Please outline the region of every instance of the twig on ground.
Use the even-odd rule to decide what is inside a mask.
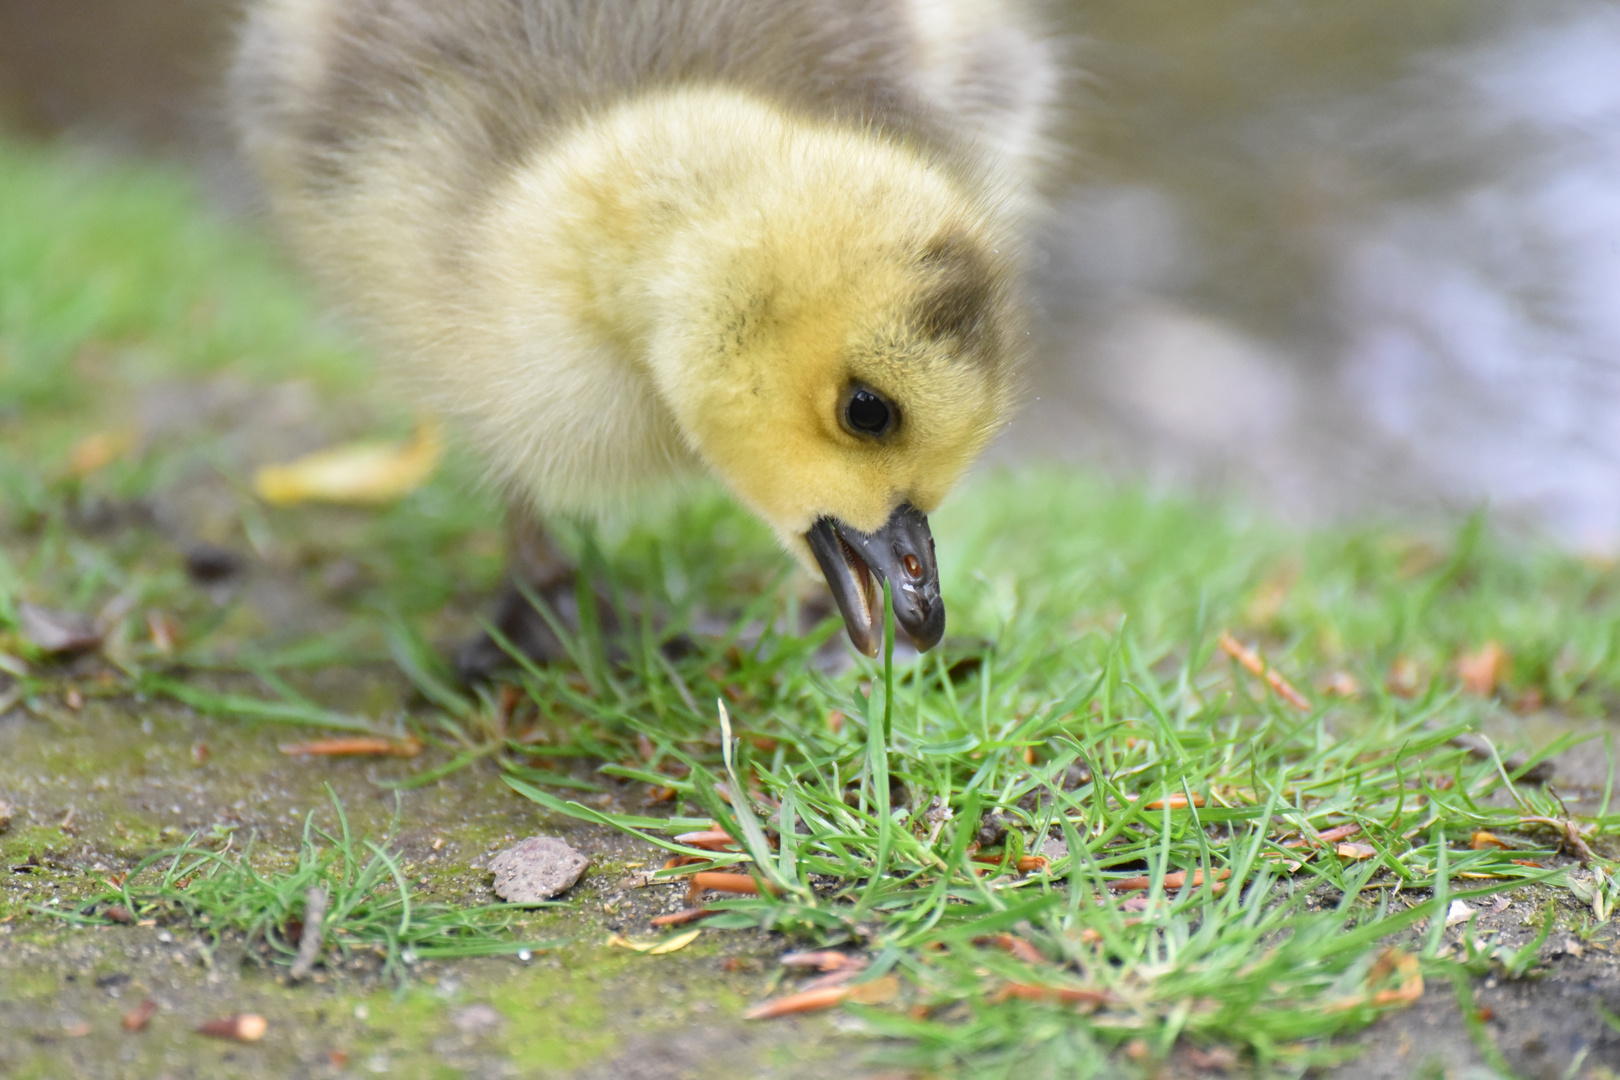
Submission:
[[[1221,649],[1257,677],[1263,678],[1275,693],[1302,711],[1310,712],[1312,706],[1309,701],[1282,676],[1264,662],[1258,653],[1240,643],[1227,631],[1222,631],[1219,640]]]
[[[325,886],[311,886],[306,893],[302,929],[297,952],[290,971],[290,978],[294,981],[300,981],[308,977],[320,954],[323,942],[323,922],[330,895]]]

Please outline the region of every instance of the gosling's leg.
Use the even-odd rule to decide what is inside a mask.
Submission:
[[[567,651],[546,619],[525,598],[518,583],[547,603],[566,624],[577,623],[575,584],[577,568],[556,546],[531,509],[514,505],[507,510],[508,576],[497,597],[491,616],[491,622],[520,653],[540,663],[558,662],[567,658]],[[454,661],[457,674],[466,683],[478,682],[513,664],[512,657],[483,630],[460,647]]]

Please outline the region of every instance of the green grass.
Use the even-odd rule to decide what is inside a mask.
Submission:
[[[310,956],[329,968],[378,967],[384,977],[403,987],[417,962],[544,951],[562,943],[556,940],[524,941],[510,934],[518,909],[502,904],[468,908],[417,899],[399,858],[387,844],[352,834],[341,804],[332,797],[338,831],[331,834],[314,826],[314,814],[306,815],[300,847],[286,870],[256,865],[251,840],[242,852],[232,851],[233,834],[191,838],[179,846],[149,854],[109,889],[68,911],[38,907],[36,914],[60,917],[82,925],[111,925],[144,919],[201,930],[209,957],[224,942],[242,949],[246,957],[280,968],[293,968],[303,934],[311,933],[311,891],[318,890],[326,897],[318,932],[321,946]]]
[[[472,767],[497,772],[551,820],[570,815],[757,878],[760,897],[709,901],[705,933],[766,926],[790,945],[844,947],[869,959],[862,980],[899,976],[898,999],[851,1008],[903,1063],[945,1075],[1083,1076],[1150,1067],[1180,1043],[1236,1046],[1265,1068],[1294,1070],[1337,1053],[1329,1039],[1403,1003],[1414,958],[1432,982],[1491,969],[1508,978],[1531,971],[1536,951],[1460,948],[1437,917],[1453,900],[1536,881],[1581,908],[1613,907],[1607,877],[1576,882],[1556,823],[1572,819],[1601,857],[1613,852],[1609,796],[1571,816],[1554,790],[1518,779],[1556,744],[1509,765],[1457,749],[1453,736],[1534,711],[1573,721],[1607,715],[1620,700],[1620,572],[1504,538],[1479,517],[1441,534],[1378,528],[1295,533],[1232,507],[1160,497],[1057,469],[971,481],[935,519],[951,622],[946,646],[921,660],[864,661],[830,676],[817,663],[835,623],[796,635],[803,588],[761,527],[710,490],[641,519],[563,535],[630,631],[612,642],[591,621],[568,639],[574,663],[517,672],[518,702],[454,688],[440,656],[473,606],[500,566],[494,504],[459,457],[421,490],[387,510],[273,509],[254,502],[230,418],[164,432],[100,471],[74,477],[62,465],[77,438],[135,423],[128,402],[152,385],[233,376],[252,388],[304,378],[320,388],[323,431],[401,430],[401,417],[362,396],[363,367],[249,230],[210,221],[175,175],[0,144],[0,670],[0,692],[31,706],[64,693],[165,696],[223,721],[420,733],[433,749],[404,787]],[[449,932],[492,948],[490,912],[412,911],[384,848],[308,830],[291,869],[268,875],[205,844],[155,854],[122,888],[121,903],[249,936],[285,961],[277,930],[316,879],[353,898],[345,941],[379,945],[395,966]],[[150,524],[99,532],[84,525],[89,506],[172,499],[200,476],[223,487],[213,538],[256,553],[286,589],[320,591],[324,570],[344,559],[360,583],[323,604],[320,625],[266,623],[245,593],[222,602],[185,583],[171,536]],[[48,662],[20,634],[21,601],[105,614],[110,678],[87,680]],[[377,701],[334,701],[309,688],[321,672],[384,671],[411,692]],[[1304,711],[1281,700],[1216,646],[1228,628],[1312,700]],[[1454,665],[1490,641],[1501,644],[1506,665],[1491,697],[1462,694]],[[671,813],[632,815],[579,798],[582,788],[632,804],[654,787],[675,791]],[[715,821],[735,839],[734,852],[698,852],[672,838]],[[145,618],[164,611],[185,631],[174,651],[150,640]],[[1016,860],[1061,839],[1070,853],[1023,874]],[[1346,825],[1371,854],[1311,840]],[[1514,850],[1471,848],[1478,829],[1504,836]]]

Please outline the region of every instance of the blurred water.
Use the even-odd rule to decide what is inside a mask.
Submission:
[[[1582,549],[1620,549],[1620,4],[1606,0],[1075,0],[1057,5],[1057,22],[1086,77],[1075,80],[1063,129],[1073,157],[1060,168],[1036,274],[1043,315],[1027,407],[993,455],[1002,460],[1054,455],[1192,485],[1239,489],[1281,511],[1310,518],[1363,512],[1450,513],[1488,502],[1501,517],[1543,529]],[[224,206],[243,206],[242,174],[231,167],[215,88],[236,0],[5,0],[0,3],[0,125],[183,156],[201,165]]]
[[[1085,49],[1139,64],[1145,54],[1173,72],[1171,101],[1129,117],[1127,130],[1149,129],[1150,151],[1079,164],[1080,183],[1063,198],[1044,280],[1050,330],[1036,387],[1031,436],[1009,447],[1108,460],[1185,482],[1238,484],[1283,509],[1315,516],[1379,507],[1404,511],[1467,508],[1487,501],[1501,517],[1532,523],[1583,549],[1614,550],[1620,538],[1620,7],[1612,3],[1428,4],[1423,27],[1389,4],[1371,3],[1348,15],[1322,5],[1232,4],[1191,32],[1155,29],[1169,5],[1148,3],[1135,26]],[[1297,62],[1261,56],[1258,76],[1245,63],[1261,50],[1279,50]]]

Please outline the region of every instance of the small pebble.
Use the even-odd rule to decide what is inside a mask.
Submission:
[[[549,899],[569,889],[579,880],[588,864],[588,859],[561,839],[536,835],[501,852],[490,860],[488,868],[494,875],[494,892],[512,904],[535,904]]]

